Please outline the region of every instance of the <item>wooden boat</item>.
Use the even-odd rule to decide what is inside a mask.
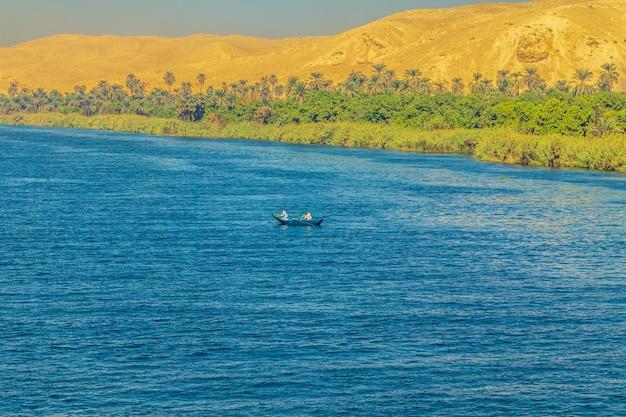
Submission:
[[[280,214],[273,214],[273,217],[278,220],[281,225],[304,226],[320,226],[323,220],[324,219],[317,219],[305,220],[296,218],[292,218],[287,220],[282,219]]]

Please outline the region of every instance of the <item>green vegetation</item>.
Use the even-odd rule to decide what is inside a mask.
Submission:
[[[359,72],[352,72],[345,81],[335,85],[320,73],[313,73],[305,82],[291,76],[284,85],[272,74],[251,85],[247,80],[204,89],[206,75],[198,74],[195,84],[183,82],[175,89],[176,76],[169,71],[162,77],[167,90],[159,88],[147,93],[143,83],[132,73],[126,79],[126,87],[102,81],[88,93],[86,86],[76,86],[72,92],[63,94],[57,91],[29,90],[13,82],[5,94],[0,94],[0,123],[89,128],[167,135],[206,137],[230,137],[343,146],[391,149],[410,151],[473,154],[477,159],[536,166],[573,167],[626,172],[626,94],[611,91],[620,77],[614,64],[603,64],[597,84],[592,83],[593,73],[587,69],[577,69],[570,83],[562,79],[549,87],[534,68],[528,68],[522,73],[512,73],[507,70],[498,71],[495,83],[476,72],[469,83],[469,93],[465,95],[465,84],[461,78],[454,78],[448,87],[443,83],[434,83],[417,69],[407,70],[401,78],[383,64],[377,64],[369,77]]]

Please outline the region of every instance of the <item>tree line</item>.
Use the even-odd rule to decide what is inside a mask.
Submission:
[[[467,84],[462,78],[453,78],[449,84],[433,81],[417,69],[408,69],[401,76],[384,64],[373,65],[369,76],[359,71],[352,71],[343,82],[335,83],[316,71],[303,81],[292,75],[283,83],[273,74],[252,83],[246,80],[205,87],[206,75],[198,74],[194,83],[186,81],[176,85],[176,75],[168,71],[163,77],[163,87],[147,91],[145,83],[133,74],[128,75],[124,86],[103,80],[90,90],[77,84],[72,91],[64,93],[54,90],[20,88],[18,83],[12,82],[5,94],[0,94],[0,114],[57,112],[64,114],[77,113],[85,116],[127,114],[200,122],[221,123],[253,122],[260,125],[278,125],[331,122],[362,122],[410,127],[426,130],[451,129],[475,129],[497,127],[513,128],[521,133],[539,135],[556,133],[571,136],[601,136],[624,131],[626,127],[626,94],[613,91],[620,78],[615,64],[607,63],[601,66],[597,81],[590,69],[577,69],[569,81],[561,80],[549,86],[535,68],[526,68],[523,72],[498,71],[494,80],[475,72]]]

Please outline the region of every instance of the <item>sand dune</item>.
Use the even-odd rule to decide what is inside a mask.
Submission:
[[[180,38],[58,35],[0,49],[0,92],[5,92],[10,82],[17,81],[21,87],[70,90],[76,85],[94,86],[101,80],[124,85],[127,74],[132,73],[145,82],[147,89],[166,88],[162,77],[168,70],[176,75],[176,85],[189,81],[197,87],[197,74],[206,74],[206,85],[220,86],[223,81],[230,83],[243,79],[253,82],[274,73],[283,84],[293,74],[306,81],[312,72],[321,72],[328,79],[341,83],[353,69],[371,75],[375,64],[384,64],[401,77],[406,69],[420,69],[426,78],[449,85],[452,78],[461,76],[467,85],[474,73],[479,72],[494,81],[498,70],[521,71],[529,66],[535,68],[550,84],[561,78],[570,82],[576,68],[587,68],[594,72],[594,82],[603,63],[615,63],[622,74],[618,90],[626,91],[626,0],[536,0],[528,3],[491,3],[443,9],[412,10],[396,14],[333,36],[289,38],[276,40],[239,36],[221,36],[202,34]]]

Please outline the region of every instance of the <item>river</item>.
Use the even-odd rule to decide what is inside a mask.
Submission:
[[[464,156],[432,155],[232,140],[170,138],[96,131],[0,126],[0,410],[2,415],[359,415],[363,416],[604,415],[626,415],[626,176],[592,171],[537,169],[479,162]],[[294,217],[308,211],[324,220],[321,227],[280,226],[270,215],[284,208]]]

